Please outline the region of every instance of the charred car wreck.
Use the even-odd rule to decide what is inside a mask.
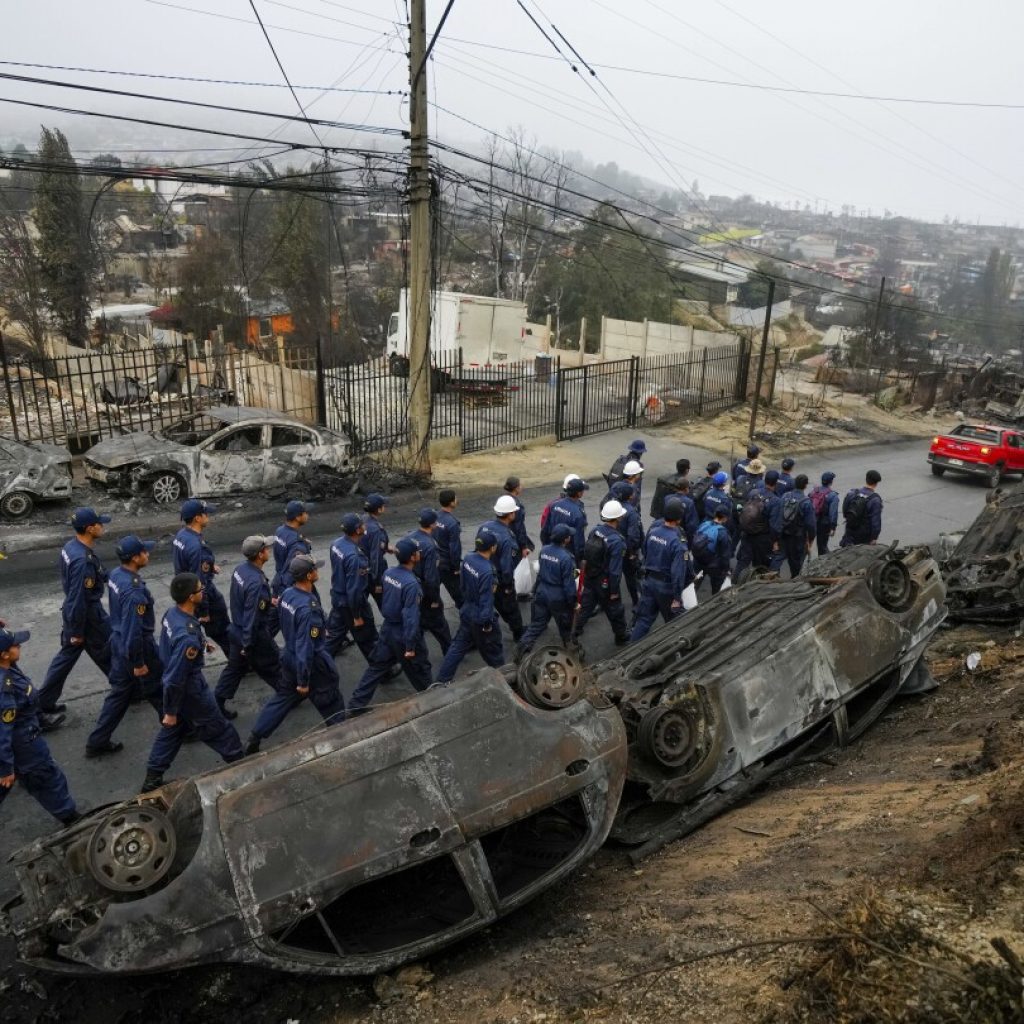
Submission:
[[[39,501],[69,500],[72,493],[71,456],[67,449],[42,443],[28,444],[0,437],[0,515],[8,519],[24,519],[30,515]]]
[[[982,622],[1015,621],[1024,617],[1024,485],[999,487],[992,492],[986,505],[963,535],[952,553],[943,564],[950,618],[955,621],[977,621]]]
[[[924,646],[945,615],[943,582],[925,548],[898,550],[874,546],[847,549],[812,563],[818,576],[790,581],[757,580],[731,590],[589,670],[557,646],[540,647],[517,669],[479,670],[457,684],[381,706],[370,715],[311,733],[276,749],[98,812],[61,833],[38,840],[11,858],[21,891],[4,902],[0,917],[17,938],[21,960],[56,971],[140,973],[213,962],[257,963],[298,972],[345,975],[386,970],[470,934],[574,872],[611,835],[644,851],[693,829],[793,762],[849,741],[872,723],[898,692],[924,688],[930,681],[920,661]]]

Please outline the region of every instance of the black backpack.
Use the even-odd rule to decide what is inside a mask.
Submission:
[[[707,476],[698,480],[691,489],[690,496],[694,503],[699,518],[703,518],[705,514],[704,503],[704,498],[708,492],[712,487],[712,476]]]
[[[606,539],[596,530],[590,534],[585,543],[584,549],[585,575],[591,578],[595,578],[603,576],[606,570],[608,554]]]
[[[801,513],[804,497],[802,493],[793,491],[786,494],[782,500],[782,533],[791,536],[797,535],[803,532],[803,518]]]
[[[761,491],[750,489],[739,512],[739,526],[742,531],[749,534],[759,534],[767,531],[764,513],[765,507],[765,497]]]
[[[756,482],[753,477],[746,475],[741,475],[732,485],[730,494],[737,506],[742,507],[742,506],[754,488]]]
[[[847,524],[855,528],[866,525],[868,516],[869,497],[858,490],[850,493],[844,514]]]

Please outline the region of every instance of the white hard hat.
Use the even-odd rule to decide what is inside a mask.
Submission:
[[[498,498],[493,511],[500,516],[516,512],[520,507],[519,505],[511,495],[503,495]]]
[[[564,479],[562,487],[563,490],[567,488],[571,480],[581,479],[577,474],[573,473],[569,473]]]
[[[631,460],[626,462],[623,471],[624,476],[630,476],[642,474],[644,471],[644,467],[637,461]]]
[[[626,510],[622,504],[616,500],[610,500],[601,508],[601,516],[603,520],[613,520],[618,519],[626,515]]]

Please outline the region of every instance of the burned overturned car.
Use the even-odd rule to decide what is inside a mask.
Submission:
[[[290,483],[307,474],[322,471],[341,473],[350,467],[350,446],[346,438],[326,428],[312,425],[273,410],[241,406],[220,406],[199,412],[157,432],[136,432],[101,442],[89,449],[84,461],[86,478],[96,486],[121,493],[144,493],[158,503],[176,503],[188,496],[210,497]]]
[[[0,513],[4,518],[18,520],[28,517],[39,501],[68,500],[72,493],[71,456],[68,449],[41,443],[28,444],[0,437]]]
[[[926,643],[945,617],[944,588],[938,567],[926,547],[903,549],[867,545],[846,548],[818,559],[797,580],[758,579],[727,591],[592,669],[598,687],[620,710],[631,741],[628,778],[612,837],[639,846],[638,857],[698,827],[775,774],[799,760],[848,743],[874,722],[899,692],[915,692],[933,685],[921,659]]]
[[[1015,621],[1024,617],[1024,485],[1001,486],[992,492],[986,505],[963,535],[954,550],[942,564],[947,590],[949,613],[951,620],[984,622]]]
[[[216,961],[256,963],[299,972],[342,975],[377,972],[438,949],[519,907],[586,861],[609,835],[644,854],[702,824],[790,765],[853,740],[900,694],[932,685],[920,656],[945,615],[943,582],[927,548],[846,548],[811,563],[815,575],[791,581],[755,580],[727,591],[589,670],[555,644],[538,647],[518,668],[482,669],[455,684],[380,706],[373,714],[312,733],[263,754],[112,807],[17,852],[12,860],[21,891],[1,904],[0,922],[15,935],[22,961],[65,973],[142,973]]]
[[[60,834],[39,840],[12,857],[22,892],[4,903],[0,917],[17,938],[21,960],[56,971],[140,973],[219,961],[261,964],[306,973],[342,975],[376,972],[428,953],[487,925],[574,871],[604,843],[618,803],[626,764],[626,738],[618,713],[594,692],[559,710],[533,707],[515,695],[502,674],[490,670],[474,675],[470,685],[435,688],[331,728],[322,728],[278,748],[93,814]]]

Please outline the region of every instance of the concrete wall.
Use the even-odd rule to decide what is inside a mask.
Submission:
[[[670,355],[685,355],[697,349],[737,344],[739,337],[729,332],[698,331],[691,327],[661,323],[647,320],[636,322],[603,317],[601,329],[601,352],[605,361],[613,361],[637,356],[641,358]]]

